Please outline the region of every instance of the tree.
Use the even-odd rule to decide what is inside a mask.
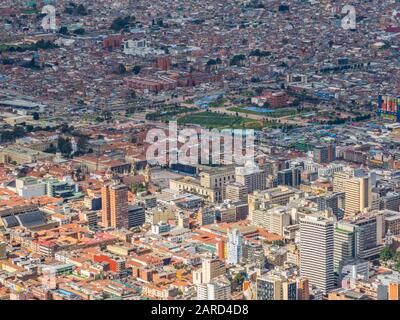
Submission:
[[[388,260],[392,259],[393,255],[389,247],[387,247],[387,246],[383,248],[380,253],[380,260],[384,261],[388,261]]]
[[[141,69],[141,67],[137,65],[132,68],[132,73],[136,75],[140,73]]]
[[[244,281],[246,277],[245,276],[245,272],[242,271],[237,274],[236,274],[232,280],[231,285],[233,290],[236,290],[242,286]]]
[[[83,16],[87,15],[87,11],[85,7],[83,6],[85,5],[80,4],[77,8],[76,12],[77,12],[78,15],[83,15]]]
[[[85,34],[85,29],[83,28],[78,28],[80,29],[76,29],[74,32],[74,34],[78,35],[82,35]]]
[[[68,156],[71,154],[72,150],[72,145],[69,138],[65,139],[61,137],[58,139],[58,143],[57,145],[58,149],[63,155],[67,155]]]
[[[127,72],[126,68],[124,64],[120,63],[118,67],[118,71],[120,75],[121,73],[121,75],[126,73]]]
[[[66,35],[70,32],[68,32],[68,28],[66,26],[62,26],[59,31],[60,34]]]
[[[131,188],[131,192],[135,194],[139,193],[140,192],[146,191],[146,189],[143,185],[139,183],[134,183],[136,184],[132,184]]]

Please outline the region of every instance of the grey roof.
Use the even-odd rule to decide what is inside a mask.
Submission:
[[[22,214],[17,215],[16,218],[21,226],[28,228],[43,225],[47,224],[46,223],[46,219],[43,212],[39,211],[33,211],[35,212],[30,212]]]
[[[19,222],[17,220],[15,216],[11,215],[11,216],[2,217],[2,219],[3,223],[6,228],[10,228],[14,227],[19,226]]]

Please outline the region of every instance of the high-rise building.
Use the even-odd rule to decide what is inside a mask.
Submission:
[[[262,190],[266,189],[266,175],[265,171],[255,167],[237,167],[235,172],[235,176],[236,182],[247,187],[247,193],[251,193],[255,190]]]
[[[202,282],[205,283],[210,283],[212,279],[213,279],[220,276],[225,274],[225,270],[226,270],[224,262],[218,259],[207,258],[203,258],[202,261]]]
[[[104,227],[121,228],[129,228],[128,211],[128,190],[127,186],[123,184],[116,180],[111,181],[113,182],[103,185],[102,190],[102,223]]]
[[[368,215],[361,217],[351,223],[355,228],[355,244],[356,256],[357,258],[366,259],[372,258],[378,256],[380,251],[383,246],[384,232],[384,228],[383,213],[372,213]]]
[[[355,257],[355,246],[354,227],[345,224],[338,223],[335,228],[334,233],[334,268],[335,272],[339,273],[340,269],[344,262],[351,259]]]
[[[278,172],[278,185],[283,185],[295,187],[301,184],[301,168],[299,167],[295,167],[293,168],[286,169]]]
[[[247,203],[248,197],[248,191],[246,186],[242,184],[237,182],[229,183],[226,187],[226,199],[228,199],[234,201],[239,201]]]
[[[371,177],[365,174],[361,175],[354,171],[345,171],[341,172],[336,172],[333,177],[333,192],[345,192],[344,210],[345,214],[352,216],[364,211],[370,209],[372,204],[372,196]]]
[[[302,277],[308,279],[310,286],[314,286],[325,293],[334,288],[334,272],[333,268],[334,246],[334,225],[333,221],[317,216],[307,216],[300,219],[300,269]]]
[[[313,152],[313,157],[315,162],[322,164],[326,164],[336,160],[336,148],[334,144],[329,144],[327,145],[319,145],[314,147]]]
[[[339,219],[343,218],[343,211],[339,206],[340,201],[343,201],[345,197],[345,193],[334,192],[336,193],[329,193],[316,197],[314,201],[316,202],[318,207],[318,211],[329,211]]]
[[[129,205],[128,208],[128,227],[130,228],[140,226],[144,224],[145,222],[145,211],[143,207],[135,205]]]
[[[241,262],[242,260],[242,254],[243,238],[239,230],[237,229],[231,229],[233,230],[228,230],[228,234],[227,249],[228,250],[227,263],[232,264],[237,264]]]

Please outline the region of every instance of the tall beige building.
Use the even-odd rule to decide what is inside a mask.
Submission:
[[[359,176],[356,174],[349,172],[338,172],[334,174],[333,181],[333,192],[345,192],[344,208],[345,214],[352,216],[370,209],[372,205],[371,179],[370,176]]]

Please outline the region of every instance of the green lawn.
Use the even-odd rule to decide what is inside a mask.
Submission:
[[[255,129],[259,130],[262,129],[262,125],[260,121],[229,115],[225,115],[214,112],[208,111],[197,113],[194,114],[186,115],[178,119],[178,124],[197,124],[202,126],[208,129],[216,128],[220,129],[225,128],[244,128]]]

